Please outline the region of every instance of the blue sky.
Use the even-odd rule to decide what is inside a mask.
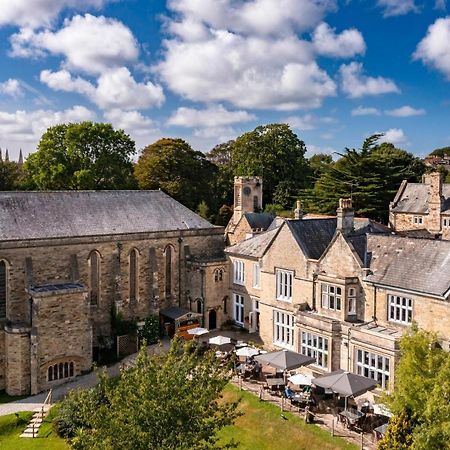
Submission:
[[[16,158],[20,147],[26,154],[35,150],[38,140],[47,127],[62,122],[87,120],[106,121],[128,132],[140,148],[164,136],[183,137],[195,148],[203,151],[264,123],[287,122],[307,145],[309,152],[340,152],[346,147],[358,147],[365,137],[375,132],[385,132],[385,139],[418,155],[424,155],[434,148],[450,145],[450,7],[442,0],[36,0],[0,0],[0,146]]]

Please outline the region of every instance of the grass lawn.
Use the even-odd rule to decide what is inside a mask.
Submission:
[[[0,450],[7,450],[65,450],[69,448],[65,441],[57,436],[53,431],[51,422],[55,413],[55,407],[53,407],[49,415],[44,421],[40,428],[39,433],[37,438],[21,438],[18,436],[22,433],[32,416],[32,412],[24,412],[18,413],[19,419],[13,414],[0,417]]]
[[[22,399],[27,397],[27,395],[21,396],[11,396],[7,394],[6,393],[3,389],[1,392],[0,390],[0,404],[8,403],[11,402]]]
[[[335,450],[339,449],[354,450],[358,448],[342,439],[334,437],[329,433],[315,425],[305,424],[303,419],[288,412],[282,412],[287,419],[282,419],[280,408],[268,402],[261,402],[257,396],[247,392],[241,391],[233,385],[228,385],[225,390],[224,399],[231,402],[242,396],[239,408],[245,414],[236,420],[235,425],[223,429],[219,434],[221,438],[228,441],[232,438],[240,444],[236,447],[240,450],[311,450],[315,449],[326,450]]]

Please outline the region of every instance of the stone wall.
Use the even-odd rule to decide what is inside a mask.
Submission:
[[[20,326],[6,326],[5,331],[6,379],[6,392],[10,395],[24,395],[30,393],[30,341],[29,328]]]
[[[4,390],[6,387],[6,364],[5,343],[5,334],[4,330],[0,327],[0,390]]]

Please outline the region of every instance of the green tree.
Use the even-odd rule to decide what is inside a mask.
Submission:
[[[212,351],[201,357],[194,341],[184,345],[176,339],[167,354],[149,356],[146,348],[142,348],[133,368],[121,372],[117,380],[111,381],[105,375],[101,376],[99,386],[95,388],[102,395],[93,395],[86,407],[80,408],[80,416],[72,419],[77,425],[77,431],[70,441],[74,449],[105,449],[126,450],[131,449],[176,450],[214,449],[231,448],[231,443],[220,445],[218,441],[217,432],[223,427],[231,424],[238,415],[236,403],[226,403],[221,398],[223,389],[228,381],[228,368],[222,367]]]
[[[141,189],[161,189],[194,211],[199,204],[203,200],[210,204],[214,195],[211,188],[211,183],[216,173],[217,169],[215,165],[208,161],[203,153],[192,149],[188,143],[181,139],[164,138],[144,148],[135,167],[135,174]]]
[[[312,155],[308,160],[308,162],[311,171],[310,175],[312,180],[315,181],[324,173],[333,162],[332,155],[320,153]]]
[[[361,149],[347,149],[340,159],[327,167],[315,184],[314,188],[310,193],[310,198],[304,199],[308,210],[328,214],[334,214],[340,197],[352,197],[356,214],[385,222],[388,218],[389,204],[393,199],[403,179],[411,181],[418,181],[425,170],[423,163],[415,156],[388,143],[376,144],[382,135],[375,135],[366,139]]]
[[[380,450],[389,449],[437,450],[449,448],[450,436],[450,354],[441,349],[436,335],[419,329],[414,323],[411,331],[402,338],[400,344],[400,359],[395,371],[395,389],[383,399],[395,415],[393,419],[389,422],[388,431],[379,446]]]
[[[433,150],[430,154],[430,156],[437,156],[441,157],[450,156],[450,147],[448,146],[446,147],[444,147]]]
[[[204,219],[209,220],[210,217],[209,212],[209,208],[207,204],[204,200],[202,200],[197,207],[197,214],[204,218]]]
[[[20,189],[22,181],[23,176],[23,172],[19,166],[16,162],[0,160],[0,191],[7,191],[16,190]]]
[[[221,226],[226,226],[231,218],[233,214],[233,208],[227,205],[222,205],[222,206],[219,210],[216,216],[215,223],[216,225]]]
[[[263,177],[264,187],[264,203],[272,203],[275,190],[280,182],[288,183],[293,189],[298,190],[306,186],[309,170],[305,156],[306,148],[304,142],[291,130],[287,124],[272,124],[263,126],[259,126],[252,131],[244,134],[236,139],[233,147],[232,160],[235,176],[254,176],[259,175]]]
[[[135,153],[135,143],[123,130],[114,130],[111,124],[86,122],[78,123],[62,124],[51,127],[44,133],[38,145],[37,151],[29,155],[24,167],[28,177],[28,182],[32,187],[40,190],[81,189],[101,190],[106,189],[126,189],[135,187],[136,183],[133,174],[133,166],[132,157]]]

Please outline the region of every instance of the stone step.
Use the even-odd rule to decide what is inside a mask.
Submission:
[[[33,430],[32,428],[28,428],[24,430],[24,431],[20,436],[20,437],[24,437],[33,438]],[[39,428],[37,425],[34,430],[34,436],[37,437],[39,429]]]
[[[41,407],[37,408],[32,411],[35,412],[41,412],[43,408],[44,413],[45,412],[48,412],[50,409],[52,405],[49,405],[47,404],[42,407],[44,408]]]
[[[43,422],[43,418],[39,417],[33,417],[30,421],[29,423],[35,423],[35,425],[37,424],[41,424]]]

